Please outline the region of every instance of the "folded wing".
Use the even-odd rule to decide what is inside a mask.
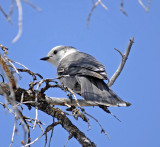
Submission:
[[[77,52],[65,57],[60,63],[58,67],[57,72],[59,76],[66,75],[68,75],[75,78],[72,82],[72,78],[68,78],[70,84],[66,84],[67,88],[72,88],[72,90],[74,90],[73,85],[74,83],[76,88],[77,84],[80,85],[77,87],[80,87],[80,91],[78,93],[75,89],[75,93],[76,92],[82,96],[86,101],[91,101],[92,103],[94,102],[100,105],[111,106],[128,106],[131,104],[124,101],[115,94],[107,85],[103,80],[107,80],[108,79],[104,66],[93,57],[87,54],[81,52]]]

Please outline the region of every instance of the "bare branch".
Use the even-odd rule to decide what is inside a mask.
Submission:
[[[123,53],[122,55],[121,51],[117,50],[119,49],[113,48],[117,51],[117,53],[118,51],[121,56],[123,59]]]
[[[76,94],[69,88],[68,87],[69,92],[73,95],[74,98],[78,107],[81,108],[82,108],[80,104],[79,105],[78,101],[76,97]]]
[[[21,69],[17,68],[18,71],[21,72],[25,72],[29,74],[33,77],[33,80],[37,80],[36,76],[37,76],[42,79],[44,78],[40,75],[41,74],[35,73],[33,72],[28,69]]]
[[[149,12],[149,8],[150,6],[151,0],[148,0],[148,2],[147,6],[144,5],[142,1],[143,0],[138,0],[139,4],[144,8],[146,12]]]
[[[2,66],[3,70],[5,73],[10,82],[13,89],[16,89],[17,86],[16,81],[13,75],[6,62],[4,58],[0,55],[0,65]]]
[[[50,97],[44,94],[43,95],[43,96],[46,102],[51,105],[55,105],[66,106],[66,105],[77,106],[77,103],[75,99],[71,100],[68,98],[64,98]],[[77,99],[78,102],[81,107],[88,106],[99,106],[99,104],[91,101],[87,101],[83,99]],[[35,103],[35,100],[33,96],[32,95],[28,95],[26,96],[25,94],[25,98],[24,96],[22,104],[26,104]],[[1,87],[2,87],[7,90],[8,86],[7,88],[8,85],[4,83],[2,83],[0,82]],[[26,93],[30,93],[30,90],[27,91],[26,89],[25,93],[28,92]],[[3,93],[0,89],[0,95],[4,94]],[[108,104],[108,106],[112,106],[110,105]],[[39,94],[38,97],[40,96]],[[20,88],[19,89],[20,91]]]
[[[131,49],[132,45],[134,42],[134,37],[132,37],[129,41],[129,43],[125,53],[122,57],[122,60],[118,68],[114,74],[111,78],[108,83],[108,86],[111,87],[114,83],[116,79],[117,79],[121,72],[125,64]],[[116,50],[120,53],[121,55],[120,51]]]
[[[8,21],[8,22],[12,24],[10,17],[8,16],[1,6],[0,4],[0,10],[4,16],[5,16]]]
[[[50,136],[49,143],[48,147],[50,147],[51,141],[53,134],[53,128]]]
[[[22,12],[23,12],[22,9],[21,0],[16,0],[16,2],[18,10],[18,32],[14,39],[13,38],[12,43],[15,43],[20,37],[22,33],[22,17],[23,19]]]
[[[11,3],[8,16],[10,19],[13,12],[14,0],[11,0]]]
[[[4,16],[5,16],[8,21],[8,22],[12,24],[11,19],[11,18],[13,11],[14,2],[16,2],[17,7],[18,11],[18,32],[17,34],[12,41],[12,43],[14,43],[21,37],[22,33],[22,26],[23,12],[22,3],[21,5],[22,0],[11,0],[11,2],[9,12],[8,14],[5,12],[1,5],[0,6],[0,10]],[[23,0],[23,1],[38,11],[41,11],[41,9],[28,0]]]
[[[45,95],[38,95],[38,104],[39,105],[35,104],[35,96],[34,92],[30,90],[26,90],[21,88],[18,88],[15,92],[15,97],[17,102],[21,102],[21,97],[22,93],[24,93],[23,100],[24,102],[29,100],[30,101],[34,101],[34,103],[30,103],[29,105],[33,107],[38,107],[38,110],[40,110],[49,115],[53,117],[57,118],[57,119],[60,123],[63,128],[68,131],[69,134],[73,135],[82,146],[93,147],[97,146],[90,140],[90,139],[86,137],[84,133],[82,132],[73,124],[72,123],[61,109],[55,108],[47,103],[45,99]],[[9,86],[4,83],[0,83],[0,87],[7,92],[10,90],[7,87]],[[31,144],[38,140],[38,139],[42,137],[42,134],[41,136],[37,138],[37,139],[30,143]],[[27,103],[26,105],[28,105]],[[0,93],[1,94],[3,93]]]
[[[10,147],[12,146],[15,133],[16,129],[17,120],[16,117],[15,117],[13,129],[11,142],[10,145]]]
[[[38,7],[31,2],[32,1],[26,0],[22,0],[32,7],[38,11],[41,11],[41,8]]]
[[[85,112],[85,114],[92,118],[93,119],[97,122],[101,129],[101,133],[104,133],[108,138],[109,139],[110,139],[109,135],[108,135],[102,126],[96,118],[89,114]]]
[[[35,120],[34,124],[33,129],[34,130],[36,126],[38,118],[38,109],[37,105],[38,99],[38,90],[41,85],[43,81],[42,79],[37,86],[36,91],[35,98],[35,102],[36,106],[35,107],[36,113]]]
[[[84,109],[81,109],[81,111],[74,106],[67,105],[68,108],[66,109],[67,111],[72,111],[72,114],[77,121],[79,117],[84,121],[88,123],[88,130],[90,130],[90,122],[89,122],[89,119],[86,117],[85,113],[86,114]],[[68,115],[72,115],[67,113],[64,113]],[[81,112],[81,111],[83,111]]]
[[[110,111],[107,106],[104,106],[103,105],[99,106],[101,109],[110,114],[120,122],[122,121],[115,115],[111,112]]]
[[[93,4],[93,7],[92,7],[87,19],[87,27],[89,27],[89,25],[90,19],[94,10],[99,4],[106,10],[108,10],[107,6],[104,4],[103,4],[101,0],[97,0],[97,2],[91,1],[95,4]]]
[[[128,16],[128,15],[125,11],[123,7],[124,5],[123,0],[121,0],[120,9],[124,15]]]
[[[62,98],[50,97],[46,96],[45,98],[48,103],[52,105],[59,105],[64,106],[66,104],[74,106],[77,106],[77,103],[78,101],[78,103],[81,107],[86,106],[97,106],[100,105],[94,102],[88,101],[81,99],[77,99],[77,101],[76,103],[76,101],[74,98],[71,102],[71,100],[67,98]]]
[[[21,66],[27,70],[29,70],[27,67],[20,63],[9,59],[8,60]]]
[[[25,147],[29,146],[33,144],[41,138],[44,134],[41,135],[37,138],[31,142],[27,144],[26,144],[22,147]]]

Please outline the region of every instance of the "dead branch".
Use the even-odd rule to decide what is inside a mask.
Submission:
[[[71,100],[68,98],[64,98],[50,97],[44,94],[43,93],[43,97],[47,103],[51,105],[55,105],[66,106],[66,104],[69,105],[74,106],[78,106],[76,101],[75,99]],[[34,103],[35,99],[34,95],[30,94],[31,90],[27,90],[24,92],[29,94],[28,95],[24,95],[23,97],[23,101],[22,104],[27,104]],[[99,104],[91,102],[92,101],[86,101],[82,99],[77,99],[78,102],[81,107],[88,106],[99,106]],[[1,87],[9,92],[8,89],[8,85],[5,83],[0,82]],[[18,91],[23,91],[23,89],[22,88],[18,88]],[[4,92],[0,90],[0,95],[4,94],[2,93]],[[41,97],[41,94],[39,94],[38,97]],[[108,106],[110,106],[109,104]]]
[[[128,59],[128,56],[130,52],[132,45],[134,42],[134,37],[132,37],[129,41],[129,43],[126,50],[125,54],[123,56],[122,53],[118,50],[116,49],[120,54],[122,56],[122,60],[118,68],[114,74],[111,78],[108,83],[108,86],[111,87],[114,83],[116,79],[117,79],[121,72],[125,64],[127,59]]]
[[[31,1],[27,0],[23,0],[23,1],[38,11],[42,11],[40,10],[42,9],[32,3]]]
[[[9,12],[8,14],[5,12],[1,5],[0,6],[0,10],[4,16],[5,16],[8,21],[8,22],[12,24],[11,19],[11,18],[13,11],[13,6],[14,2],[16,3],[18,12],[18,32],[17,34],[12,41],[12,43],[14,43],[21,37],[22,33],[22,29],[23,23],[22,25],[23,14],[23,10],[21,2],[22,2],[22,1],[26,3],[36,10],[39,11],[40,11],[42,10],[31,2],[32,1],[26,0],[11,0],[11,2]],[[96,2],[93,0],[92,1],[93,5],[91,9],[87,18],[86,24],[87,22],[87,27],[89,27],[90,20],[93,12],[98,5],[100,5],[106,10],[108,10],[107,6],[101,1],[103,0],[97,0]],[[147,6],[144,5],[142,1],[143,0],[138,0],[138,3],[144,8],[146,12],[149,12],[150,4],[151,4],[151,0],[148,0],[148,2]],[[120,9],[124,15],[128,16],[128,15],[124,9],[124,7],[123,9],[124,4],[123,0],[121,0],[120,7]]]
[[[23,100],[23,102],[28,101],[33,101],[34,103],[24,103],[25,105],[33,107],[38,107],[38,110],[40,110],[53,117],[53,118],[57,118],[57,119],[60,123],[63,128],[68,131],[68,133],[77,139],[82,146],[93,147],[97,146],[90,140],[90,139],[86,137],[84,133],[82,132],[74,125],[72,123],[61,109],[57,108],[52,107],[54,106],[49,105],[45,99],[45,96],[40,94],[39,96],[38,94],[38,104],[35,104],[35,93],[34,92],[30,90],[26,90],[21,88],[17,88],[19,89],[15,90],[15,94],[16,100],[17,102],[21,102],[21,97],[22,93],[24,93]],[[9,88],[8,90],[9,85],[5,83],[0,83],[1,88],[7,93],[9,92]],[[4,93],[1,91],[0,91],[1,93],[0,94]]]
[[[150,4],[151,4],[151,0],[148,0],[148,2],[147,6],[144,5],[142,1],[143,0],[138,0],[139,4],[144,8],[146,12],[149,12]]]
[[[21,2],[21,0],[15,0],[16,2],[17,7],[18,11],[18,32],[14,39],[13,38],[12,43],[14,43],[21,37],[22,31],[22,24],[23,14],[23,10]],[[28,0],[22,0],[31,6],[38,11],[42,11],[41,10],[40,8],[36,6]]]
[[[11,71],[6,63],[4,58],[0,55],[0,65],[2,66],[3,70],[8,78],[10,82],[13,89],[16,89],[17,85],[16,86],[16,81]]]
[[[16,129],[16,127],[17,121],[15,117],[14,123],[12,135],[11,144],[10,142],[10,147],[12,146],[13,141]]]
[[[8,21],[8,22],[12,24],[11,20],[9,16],[8,14],[7,16],[7,14],[3,9],[1,5],[0,6],[0,10],[4,16],[5,16]]]
[[[18,29],[19,27],[17,35],[15,37],[12,41],[12,43],[15,43],[20,37],[22,33],[22,20],[23,16],[22,11],[23,13],[22,9],[21,0],[16,0],[16,3],[18,11]]]
[[[11,18],[13,12],[14,4],[14,0],[11,0],[10,8],[9,11],[8,16],[11,20]]]
[[[87,27],[89,27],[89,25],[90,19],[94,10],[99,4],[106,10],[108,10],[107,6],[100,0],[97,0],[97,2],[92,1],[93,3],[93,7],[91,9],[87,19]]]
[[[14,43],[21,37],[22,33],[22,28],[23,24],[22,23],[23,17],[23,13],[22,0],[11,0],[11,2],[9,12],[8,14],[5,12],[1,5],[0,6],[0,10],[4,16],[5,16],[8,21],[8,22],[12,24],[11,18],[13,11],[14,2],[15,2],[17,6],[18,16],[18,32],[17,34],[12,41],[12,43]],[[33,8],[38,11],[41,11],[41,9],[28,0],[23,0],[23,2],[27,3],[29,5]]]
[[[107,106],[100,105],[99,107],[105,111],[105,112],[110,114],[119,121],[121,122],[121,120],[109,110]]]
[[[78,103],[81,107],[86,106],[98,106],[98,104],[94,103],[90,102],[92,101],[88,102],[82,99],[77,99],[77,101],[76,103],[76,101],[74,98],[71,102],[71,100],[67,98],[60,98],[45,96],[47,97],[45,97],[47,102],[52,105],[59,105],[63,106],[67,104],[69,105],[76,106],[77,106],[77,103],[78,101]]]
[[[124,5],[123,0],[121,0],[120,9],[124,15],[128,16],[128,15],[124,9]]]

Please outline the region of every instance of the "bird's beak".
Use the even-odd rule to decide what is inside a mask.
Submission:
[[[44,60],[44,61],[49,59],[49,57],[44,57],[39,60]]]

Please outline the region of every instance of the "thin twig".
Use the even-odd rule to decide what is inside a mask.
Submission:
[[[76,102],[78,107],[81,108],[82,108],[78,102],[78,101],[74,92],[69,88],[68,89],[69,91],[73,96]]]
[[[31,142],[24,145],[23,147],[25,147],[29,146],[33,144],[38,140],[44,135],[44,133],[42,134],[37,138]]]
[[[118,51],[121,56],[123,59],[123,53],[122,55],[121,51],[117,50],[119,49],[113,48],[117,51],[117,53]]]
[[[11,3],[8,15],[8,16],[10,19],[13,12],[14,0],[11,0]]]
[[[116,49],[118,51],[121,55],[123,57],[122,58],[122,60],[118,68],[114,74],[111,78],[108,83],[108,86],[111,87],[114,83],[116,79],[117,79],[121,72],[125,64],[131,49],[132,45],[134,42],[134,37],[132,37],[129,41],[129,43],[126,50],[125,54],[123,56],[122,55],[122,53],[119,52],[121,51],[119,51]]]
[[[149,8],[150,6],[151,0],[148,0],[148,3],[146,7],[141,0],[138,0],[139,4],[144,8],[146,12],[149,12]]]
[[[44,79],[42,79],[38,84],[36,90],[35,101],[36,107],[35,105],[36,112],[35,121],[33,127],[33,129],[35,129],[38,118],[38,105],[37,107],[38,99],[38,90],[43,82],[44,82]]]
[[[10,17],[8,16],[1,6],[0,4],[0,10],[2,13],[6,18],[11,25],[12,23]]]
[[[13,68],[20,77],[18,70],[17,69],[12,62],[8,60],[8,62]]]
[[[8,60],[21,66],[27,70],[29,70],[27,67],[20,63],[9,59]]]
[[[48,128],[46,128],[44,133],[42,134],[45,134],[46,138],[45,136],[45,147],[47,143],[47,133],[51,130],[52,130],[49,142],[49,145],[48,146],[50,147],[51,140],[53,133],[53,131],[54,127],[58,125],[59,123],[60,125],[60,121],[56,122],[55,123],[53,119],[53,123],[50,125],[46,127]]]
[[[29,74],[33,77],[33,81],[38,79],[35,77],[37,76],[42,79],[44,78],[40,75],[41,74],[35,73],[33,72],[28,69],[21,69],[17,68],[18,71],[21,72],[25,72]],[[35,85],[38,83],[39,83],[38,81]]]
[[[13,129],[11,142],[10,145],[10,147],[12,146],[13,142],[16,129],[17,120],[15,116]]]
[[[101,129],[101,132],[105,134],[108,138],[109,139],[110,139],[109,135],[108,135],[102,126],[96,118],[89,114],[85,112],[84,113],[93,119],[97,122]]]
[[[36,112],[34,125],[33,126],[33,131],[35,128],[37,123],[38,117],[38,107],[36,106],[35,108]],[[36,92],[35,99],[35,103],[37,106],[38,97],[38,93],[37,95],[38,90]]]
[[[123,7],[124,5],[123,0],[121,0],[120,9],[124,15],[128,16],[128,15],[125,11]]]
[[[32,1],[26,0],[22,0],[32,7],[38,11],[41,11],[41,8],[38,7],[31,2]]]
[[[4,79],[3,75],[1,73],[0,75],[2,79],[3,84],[5,80]]]
[[[73,139],[73,135],[71,133],[68,137],[68,138],[65,144],[64,143],[64,147],[66,147],[68,142],[72,137]]]
[[[84,121],[88,123],[88,130],[92,129],[91,128],[90,125],[91,127],[89,120],[86,116],[85,114],[85,110],[83,109],[81,109],[81,111],[74,106],[73,106],[66,104],[65,105],[69,108],[65,109],[68,111],[72,111],[72,114],[64,113],[67,115],[72,115],[77,121],[79,116],[83,121]]]
[[[99,107],[105,111],[106,112],[110,114],[120,122],[121,122],[121,120],[109,110],[107,106],[100,105]]]
[[[21,96],[21,100],[20,103],[22,104],[23,103],[24,95],[24,91]]]
[[[48,147],[50,147],[51,141],[53,135],[53,131],[54,127],[51,132],[50,139],[49,138],[49,143]]]
[[[31,141],[31,137],[29,125],[26,123],[28,128],[28,139],[27,143],[30,143]],[[29,147],[30,147],[30,146],[29,145]]]
[[[14,39],[13,38],[12,43],[15,43],[20,37],[22,33],[22,17],[23,19],[22,12],[23,12],[22,9],[21,0],[16,0],[16,2],[18,10],[18,32]]]
[[[101,0],[97,0],[97,2],[94,2],[94,4],[90,11],[90,12],[87,19],[87,27],[89,27],[89,25],[90,19],[94,10],[99,4],[106,10],[108,10],[107,6],[104,4],[103,4]],[[92,2],[93,2],[93,1],[92,0]]]
[[[0,104],[12,114],[15,115],[15,114],[12,109],[11,110],[8,106],[8,104],[5,104],[0,102]],[[3,94],[5,96],[3,97],[7,97],[5,95],[7,94]],[[1,86],[0,88],[1,90]]]

